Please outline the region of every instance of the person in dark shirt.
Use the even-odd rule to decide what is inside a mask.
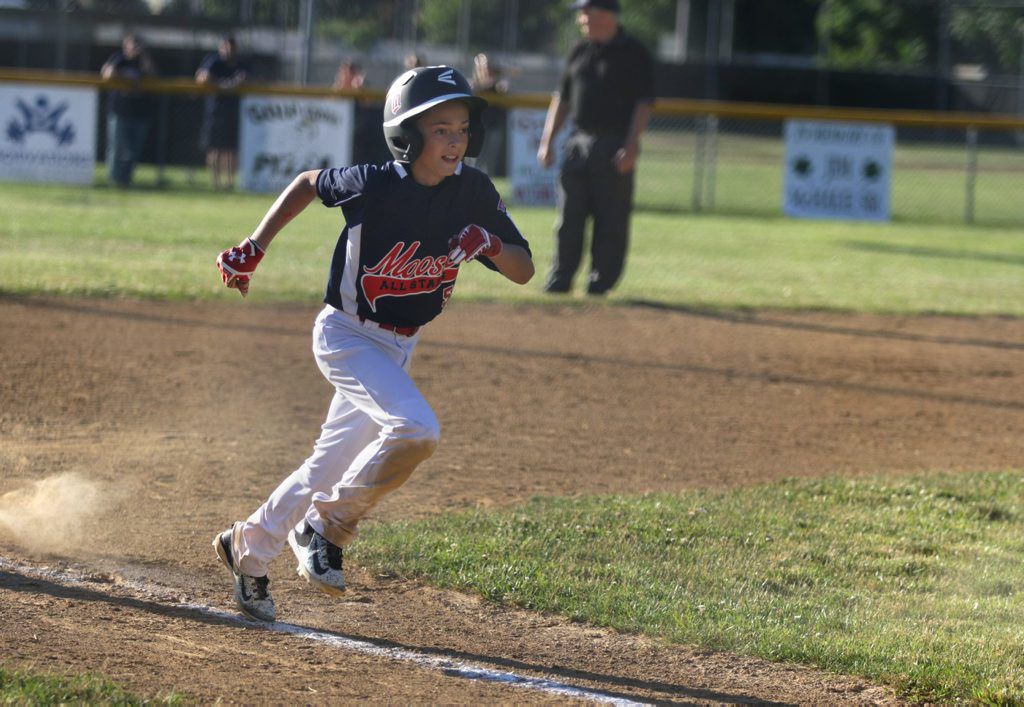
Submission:
[[[369,163],[379,164],[390,161],[391,155],[382,138],[380,126],[380,113],[381,107],[380,102],[365,98],[356,98],[353,113],[354,118],[352,160],[354,164]],[[347,58],[339,66],[336,72],[333,88],[340,91],[360,91],[366,88],[365,71],[359,63]]]
[[[123,38],[121,49],[113,53],[101,68],[101,77],[107,80],[116,79],[129,81],[132,88],[110,91],[107,123],[107,138],[106,165],[110,181],[120,187],[127,187],[131,184],[135,167],[139,160],[148,133],[153,107],[152,97],[140,90],[138,85],[141,79],[156,74],[155,66],[141,39],[137,35],[129,34]]]
[[[242,84],[248,77],[248,66],[238,58],[237,43],[234,37],[229,35],[222,38],[217,53],[208,55],[202,62],[195,75],[196,81],[201,84],[215,86],[222,90],[206,95],[200,138],[201,149],[205,151],[207,164],[211,168],[213,188],[233,189],[237,166],[237,148],[239,129],[240,96],[230,90]]]
[[[633,203],[635,169],[640,150],[640,137],[646,128],[654,98],[653,62],[647,49],[620,26],[618,0],[577,0],[572,7],[578,11],[578,22],[585,38],[572,49],[565,66],[559,91],[552,96],[538,150],[538,162],[547,168],[554,163],[553,140],[568,118],[575,126],[566,144],[558,185],[559,218],[555,228],[556,250],[545,290],[552,293],[568,293],[582,258],[585,228],[589,217],[593,219],[590,271],[586,292],[602,296],[616,284],[623,271],[628,245],[630,219]]]
[[[530,251],[488,175],[462,162],[478,154],[484,139],[482,116],[486,101],[474,95],[466,78],[449,66],[432,66],[405,71],[392,84],[385,101],[382,131],[395,161],[382,165],[367,164],[302,172],[278,198],[249,238],[219,255],[217,262],[224,283],[246,295],[255,269],[278,232],[317,198],[325,207],[340,208],[346,222],[331,259],[324,306],[314,324],[313,347],[319,368],[336,391],[312,454],[248,518],[217,534],[212,543],[218,558],[234,576],[236,602],[245,615],[272,622],[277,614],[268,588],[267,567],[288,543],[296,557],[300,574],[319,589],[334,596],[344,590],[343,548],[355,539],[359,522],[384,496],[398,488],[436,448],[440,434],[438,419],[408,373],[421,328],[443,312],[463,267],[473,259],[518,284],[525,284],[535,274]],[[246,378],[254,384],[259,381],[259,362],[248,361]]]
[[[507,116],[506,109],[491,105],[483,118],[488,137],[481,155],[475,165],[493,177],[504,177],[507,172],[505,154],[507,150],[506,124]],[[475,92],[485,97],[492,95],[507,95],[509,91],[509,81],[502,68],[494,63],[486,53],[478,53],[474,58],[474,72],[471,83]]]

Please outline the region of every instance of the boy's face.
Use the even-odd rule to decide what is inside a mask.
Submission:
[[[454,174],[457,166],[463,160],[468,145],[469,131],[469,109],[462,101],[455,100],[440,104],[424,113],[416,120],[416,125],[424,139],[424,144],[422,152],[412,165],[414,174],[419,182],[429,185],[433,185]]]

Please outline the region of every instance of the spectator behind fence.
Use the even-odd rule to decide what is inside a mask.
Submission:
[[[491,102],[483,114],[482,119],[487,137],[480,155],[476,161],[475,166],[493,176],[506,176],[506,110]],[[504,77],[502,68],[494,64],[485,53],[478,53],[474,59],[474,72],[471,84],[476,93],[489,100],[492,95],[507,94],[509,90],[509,80]]]
[[[423,56],[415,52],[409,52],[404,59],[404,66],[405,70],[410,70],[416,68],[425,67],[426,62]]]
[[[195,75],[195,79],[199,84],[216,86],[219,90],[206,96],[200,139],[200,147],[206,154],[206,162],[212,173],[212,183],[215,190],[220,188],[233,189],[237,165],[237,150],[239,122],[240,96],[230,90],[240,85],[248,79],[248,66],[238,58],[236,39],[229,35],[222,38],[217,53],[210,53],[202,62]]]
[[[546,167],[554,163],[553,139],[569,117],[575,128],[567,141],[558,184],[559,219],[556,225],[556,251],[545,289],[549,293],[567,293],[582,259],[584,233],[588,217],[593,219],[588,295],[603,295],[615,285],[622,272],[628,247],[630,219],[633,204],[635,167],[639,153],[641,135],[646,128],[654,98],[654,64],[647,49],[619,26],[619,0],[578,0],[571,6],[578,11],[577,20],[584,37],[571,51],[562,74],[560,90],[552,95],[538,151],[537,160]]]
[[[345,60],[339,66],[336,72],[334,81],[333,88],[337,90],[359,90],[363,88],[365,81],[365,73],[362,68],[357,62],[350,60]]]
[[[391,155],[384,140],[379,118],[381,109],[380,103],[364,99],[355,100],[352,157],[353,164],[367,163],[382,164],[391,160]],[[340,64],[336,72],[333,87],[337,90],[362,90],[365,86],[365,72],[357,61],[347,59]]]
[[[155,66],[141,39],[136,34],[128,34],[123,38],[121,48],[110,56],[101,68],[101,77],[106,80],[113,79],[125,80],[131,83],[131,88],[114,90],[109,93],[109,107],[107,119],[107,135],[106,166],[111,182],[120,187],[130,187],[135,166],[139,161],[149,128],[153,110],[153,98],[139,89],[138,83],[142,78],[156,74]]]

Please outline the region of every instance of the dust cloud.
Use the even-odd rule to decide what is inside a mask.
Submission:
[[[87,479],[75,471],[40,480],[0,495],[0,536],[7,536],[31,552],[64,554],[68,550],[84,548],[89,542],[89,535],[86,531],[88,521],[108,509],[112,500],[103,483]]]

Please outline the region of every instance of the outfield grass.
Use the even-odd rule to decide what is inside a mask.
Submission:
[[[720,132],[715,142],[704,149],[715,151],[714,172],[702,174],[703,181],[713,181],[714,190],[705,182],[700,205],[706,211],[724,215],[752,215],[771,218],[781,213],[785,144],[781,138],[781,122],[722,121],[731,127]],[[967,154],[961,137],[959,144],[897,142],[893,155],[891,211],[894,221],[924,224],[963,224],[967,208]],[[658,122],[645,134],[644,149],[638,173],[637,202],[644,207],[661,211],[690,212],[694,210],[693,189],[698,143],[692,120]],[[1024,202],[1015,196],[1024,177],[1024,162],[1019,148],[983,146],[976,151],[975,224],[1019,226],[1024,220]]]
[[[8,668],[0,664],[0,704],[96,704],[141,705],[159,704],[176,705],[184,703],[184,697],[177,693],[152,700],[139,698],[104,678],[90,674],[71,676]]]
[[[451,587],[476,591],[487,599],[539,611],[553,612],[592,624],[781,661],[795,661],[894,685],[904,695],[921,700],[1024,700],[1024,626],[1021,621],[1024,580],[1024,479],[1015,472],[923,476],[915,478],[787,481],[735,491],[561,499],[536,498],[525,506],[499,512],[474,511],[410,522],[369,525],[350,554],[357,563]]]
[[[1024,242],[1018,228],[968,227],[959,224],[857,223],[711,215],[685,215],[642,209],[634,215],[631,253],[624,279],[610,299],[614,301],[645,300],[678,307],[827,309],[875,312],[1024,315]],[[9,293],[159,298],[238,299],[236,294],[223,290],[213,264],[216,253],[248,235],[273,201],[273,195],[212,193],[204,189],[134,190],[8,184],[0,192],[0,291]],[[316,301],[321,297],[330,256],[342,224],[341,211],[312,205],[278,238],[257,276],[250,301]],[[457,298],[551,301],[541,293],[543,274],[551,260],[553,209],[512,208],[512,215],[532,244],[540,275],[527,287],[517,287],[473,264],[460,276]]]

